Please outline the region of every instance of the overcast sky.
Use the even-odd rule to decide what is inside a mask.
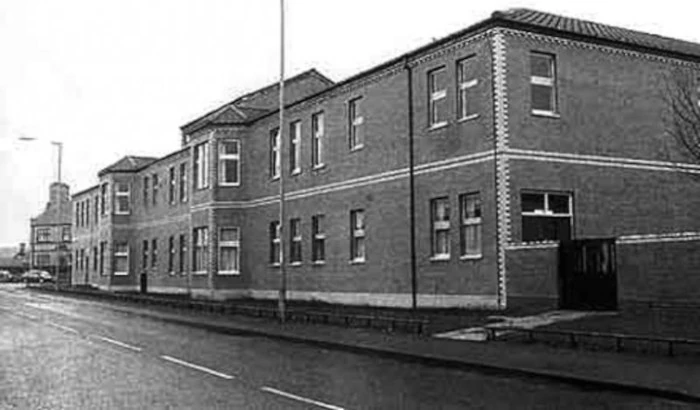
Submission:
[[[97,183],[97,171],[127,154],[161,156],[179,148],[179,126],[245,92],[276,81],[278,74],[279,0],[147,0],[63,0],[59,1],[1,0],[0,11],[0,244],[11,245],[28,240],[29,219],[42,211],[48,198],[48,185],[56,179],[56,153],[49,140],[59,140],[65,144],[63,174],[73,193]],[[585,2],[545,1],[493,1],[437,0],[424,1],[390,0],[287,0],[287,67],[290,75],[315,67],[334,80],[339,80],[488,17],[492,11],[516,7],[527,7],[693,41],[700,40],[697,10],[690,9],[692,2],[589,1]],[[22,135],[45,140],[31,143],[15,141]]]

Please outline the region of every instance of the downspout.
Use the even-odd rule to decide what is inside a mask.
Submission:
[[[414,130],[413,117],[414,113],[413,100],[413,72],[407,58],[404,66],[407,74],[408,100],[408,129],[409,151],[409,204],[410,248],[410,262],[412,301],[412,309],[417,310],[417,273],[416,252],[415,229],[415,184],[414,161]]]

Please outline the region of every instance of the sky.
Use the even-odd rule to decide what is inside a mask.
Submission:
[[[180,126],[241,94],[277,81],[279,66],[279,0],[44,0],[1,0],[0,5],[0,227],[0,246],[29,241],[29,218],[42,212],[48,199],[48,186],[57,179],[56,148],[49,141],[63,142],[63,178],[75,193],[97,183],[97,172],[125,155],[163,156],[180,148]],[[569,2],[560,0],[498,1],[432,0],[428,1],[388,0],[286,0],[286,68],[290,76],[313,67],[337,81],[487,18],[495,10],[523,7],[699,42],[697,5],[684,1],[646,2],[634,1],[605,1]],[[20,137],[37,138],[35,142],[19,142]]]

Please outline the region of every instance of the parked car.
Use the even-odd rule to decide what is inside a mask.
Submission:
[[[12,282],[14,279],[14,277],[9,271],[5,270],[0,270],[0,282]]]
[[[22,282],[27,283],[34,283],[53,282],[54,280],[52,275],[48,272],[40,270],[30,270],[23,273],[20,278]]]

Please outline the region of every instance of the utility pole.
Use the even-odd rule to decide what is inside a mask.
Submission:
[[[54,283],[55,290],[58,290],[61,265],[61,259],[63,252],[63,233],[64,227],[62,224],[62,181],[62,158],[63,142],[51,141],[51,144],[57,147],[57,181],[59,185],[57,209],[57,216],[59,229],[56,248],[56,265]]]
[[[279,91],[279,128],[278,132],[279,140],[278,160],[279,164],[279,222],[278,226],[279,230],[280,262],[280,283],[278,299],[279,320],[284,323],[286,319],[286,292],[287,282],[285,266],[285,247],[284,234],[285,216],[284,197],[285,193],[284,180],[285,176],[284,167],[284,120],[284,81],[285,59],[285,37],[284,0],[280,0],[280,68]]]

